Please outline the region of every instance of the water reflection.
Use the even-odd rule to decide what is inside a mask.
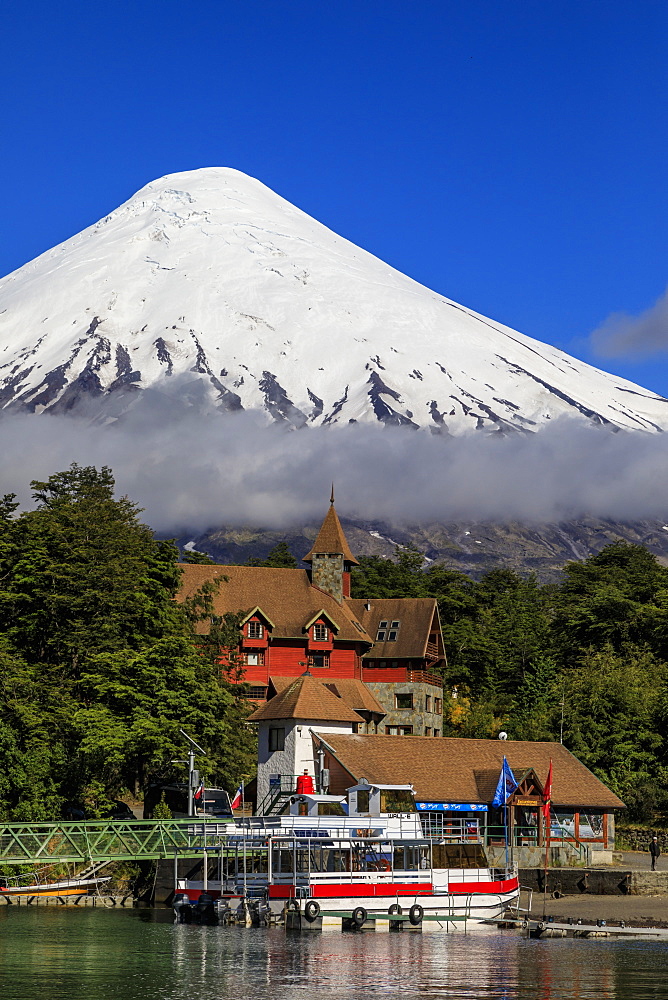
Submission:
[[[274,930],[173,925],[169,911],[113,911],[15,907],[0,909],[0,979],[3,1000],[113,1000],[117,997],[126,1000],[225,1000],[249,996],[256,1000],[364,1000],[371,998],[505,998],[509,1000],[648,1000],[653,997],[668,1000],[668,947],[657,943],[568,940],[531,941],[511,934],[485,932],[444,934],[330,933],[295,936]]]

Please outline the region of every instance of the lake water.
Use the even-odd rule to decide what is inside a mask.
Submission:
[[[584,1000],[606,998],[625,1000],[668,999],[668,945],[640,941],[528,940],[508,932],[477,931],[436,934],[339,933],[287,935],[281,930],[206,927],[173,924],[170,911],[3,907],[0,911],[0,983],[2,1000],[228,1000],[340,1000],[409,1000],[413,998],[521,998],[525,1000]]]

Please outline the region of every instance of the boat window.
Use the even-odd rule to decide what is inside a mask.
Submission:
[[[429,846],[403,846],[394,848],[394,870],[413,871],[424,870],[430,867]]]
[[[339,802],[320,802],[318,805],[318,815],[346,815],[343,804]]]
[[[294,861],[292,848],[274,846],[272,849],[272,872],[279,874],[292,873],[294,865]]]
[[[434,844],[433,849],[433,868],[448,868],[463,869],[487,867],[487,859],[483,847],[478,844]]]
[[[369,812],[370,804],[370,795],[369,791],[363,790],[357,790],[357,813],[365,813]]]
[[[400,812],[416,812],[414,797],[410,790],[401,789],[397,790],[381,790],[381,813]]]
[[[236,850],[236,856],[234,860],[230,857],[227,861],[227,870],[228,874],[234,873],[238,876],[245,874],[265,874],[268,870],[268,861],[266,849],[259,849],[247,848],[244,854],[242,847]]]

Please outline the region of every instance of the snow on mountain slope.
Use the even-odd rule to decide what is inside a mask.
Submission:
[[[193,393],[220,410],[263,409],[272,418],[295,426],[373,421],[431,428],[435,432],[531,430],[560,414],[625,428],[660,430],[668,428],[668,401],[635,385],[605,373],[471,311],[425,288],[321,225],[252,178],[229,168],[208,168],[168,176],[152,182],[108,216],[0,281],[0,408],[78,413],[110,419],[130,406],[142,389],[175,387],[182,399]]]

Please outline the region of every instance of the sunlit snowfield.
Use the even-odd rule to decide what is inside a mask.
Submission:
[[[294,936],[275,930],[206,927],[172,924],[170,911],[139,910],[123,911],[14,907],[0,910],[0,984],[4,1000],[77,998],[139,1000],[197,1000],[234,997],[277,1000],[391,997],[432,997],[529,998],[537,1000],[584,998],[668,998],[668,946],[653,943],[564,940],[530,941],[513,934],[482,931],[447,935],[432,934],[328,933]]]

